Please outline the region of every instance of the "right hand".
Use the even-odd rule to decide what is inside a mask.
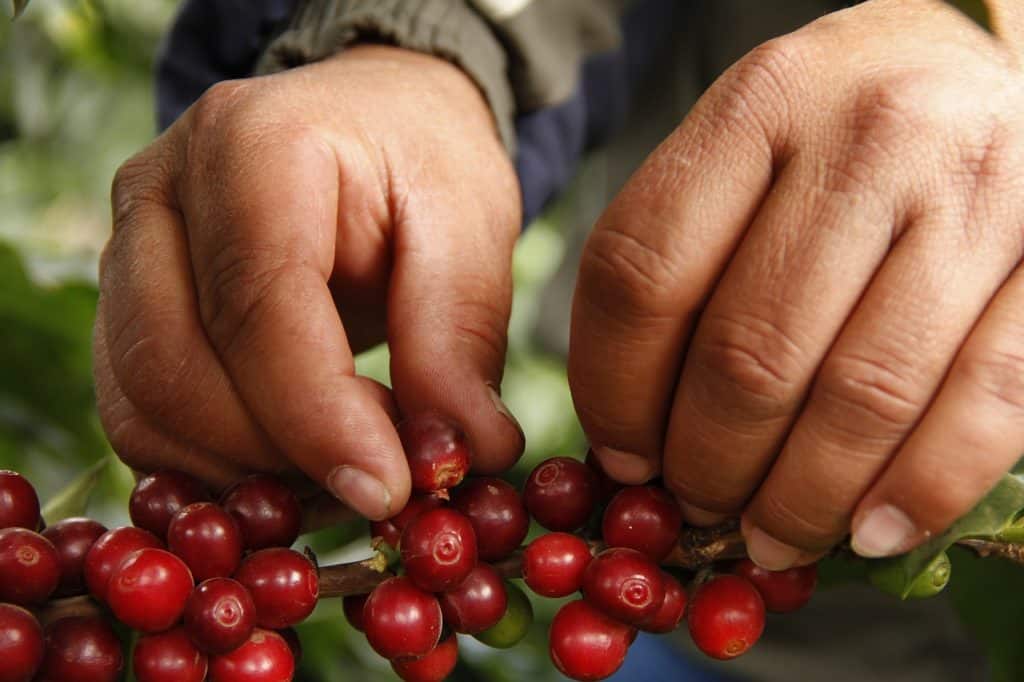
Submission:
[[[271,76],[216,84],[165,133],[119,169],[113,188],[114,231],[102,257],[94,355],[99,412],[115,451],[133,469],[182,469],[221,489],[252,470],[291,476],[301,473],[371,519],[386,518],[403,508],[411,487],[404,454],[393,423],[397,415],[433,410],[449,416],[467,432],[478,472],[496,472],[511,465],[523,449],[523,434],[496,394],[502,374],[512,290],[511,253],[520,228],[520,202],[516,178],[483,97],[465,74],[444,60],[391,47],[361,46],[319,63]],[[356,374],[352,354],[388,340],[394,392]]]

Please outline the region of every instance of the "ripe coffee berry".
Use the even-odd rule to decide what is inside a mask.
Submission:
[[[133,653],[133,671],[137,682],[203,682],[207,672],[207,657],[193,645],[183,628],[178,627],[165,632],[140,637],[135,645]]]
[[[563,674],[575,680],[601,680],[613,674],[622,664],[635,634],[634,629],[605,615],[581,599],[565,604],[555,616],[551,624],[549,635],[549,650],[552,661]]]
[[[256,621],[258,626],[270,629],[281,629],[301,622],[313,612],[319,595],[319,581],[316,567],[303,555],[287,548],[268,548],[253,553],[244,560],[235,575],[235,579],[249,590],[256,608]]]
[[[765,610],[763,600],[754,586],[744,578],[734,575],[719,575],[700,586],[692,597],[687,618],[691,637],[700,650],[710,657],[724,660],[741,655],[757,642],[763,631],[765,620]]]
[[[677,544],[682,524],[681,511],[671,495],[664,489],[653,486],[632,486],[623,489],[617,493],[607,506],[602,521],[602,537],[609,546],[631,548],[645,553],[655,562],[661,562]]]
[[[641,630],[653,633],[666,633],[674,631],[685,616],[687,601],[687,595],[685,589],[677,579],[664,571],[662,576],[665,587],[665,596],[659,609],[639,626]]]
[[[413,489],[422,492],[436,491],[453,487],[461,481],[470,468],[471,456],[464,434],[452,423],[439,415],[432,413],[423,413],[404,420],[396,427],[407,457]]]
[[[410,522],[424,512],[443,506],[446,501],[436,493],[413,493],[405,507],[395,516],[388,520],[370,522],[370,533],[375,542],[379,539],[394,548],[398,548],[402,532]]]
[[[458,658],[458,647],[456,635],[451,634],[440,642],[428,653],[420,658],[395,660],[391,662],[392,667],[396,674],[405,682],[444,682],[454,669]]]
[[[589,545],[580,537],[568,533],[554,532],[537,537],[528,545],[523,554],[522,569],[523,578],[527,585],[536,593],[543,596],[554,598],[567,596],[580,589],[585,571],[592,559]]]
[[[386,580],[378,585],[365,602],[363,618],[364,631],[371,646],[378,654],[390,660],[423,656],[432,650],[438,643],[442,626],[442,613],[439,603],[433,595],[421,590],[406,576],[398,576]]]
[[[38,497],[34,488],[22,475],[10,470],[0,470],[0,528],[19,527],[31,530],[37,530],[40,520],[40,509]]]
[[[91,519],[79,517],[62,520],[46,528],[41,534],[53,544],[58,556],[61,576],[54,597],[64,597],[82,594],[86,591],[84,576],[85,556],[97,539],[107,531],[103,525]]]
[[[244,479],[227,491],[221,501],[221,505],[237,522],[247,549],[256,550],[271,547],[290,547],[299,535],[301,523],[301,508],[295,494],[286,486],[268,475],[256,474]]]
[[[184,507],[173,517],[167,532],[168,549],[180,557],[189,567],[196,581],[202,581],[209,578],[230,576],[238,567],[243,553],[242,536],[234,519],[220,507],[210,502],[199,502]]]
[[[532,516],[547,530],[571,532],[585,524],[597,503],[597,482],[592,470],[579,460],[566,457],[555,457],[540,463],[531,473],[525,485],[523,496],[526,507]]]
[[[732,568],[734,573],[747,579],[759,592],[768,611],[779,613],[787,613],[798,610],[808,602],[813,594],[817,583],[817,564],[792,568],[782,571],[769,571],[758,566],[748,559],[742,559]]]
[[[0,682],[28,682],[32,679],[39,667],[44,654],[43,631],[33,615],[24,609],[10,604],[0,604]]]
[[[210,663],[210,682],[290,682],[293,678],[295,670],[295,663],[287,643],[281,635],[274,631],[256,628],[245,643],[231,652],[213,657]]]
[[[213,578],[200,583],[187,599],[183,616],[185,628],[194,644],[202,651],[209,654],[221,654],[235,649],[246,641],[256,625],[256,607],[248,590],[237,581],[227,578]]]
[[[616,619],[637,626],[654,615],[661,606],[665,595],[663,573],[656,563],[638,551],[626,548],[612,548],[603,551],[594,558],[586,568],[583,579],[583,593],[589,603]]]
[[[117,618],[128,626],[146,633],[160,632],[174,626],[183,614],[186,602],[193,588],[193,578],[188,568],[182,560],[173,554],[162,549],[146,548],[132,553],[114,570],[108,585],[107,602]]]
[[[346,619],[353,628],[361,632],[364,630],[363,617],[363,611],[365,603],[369,595],[365,594],[362,595],[351,595],[343,597],[343,609]]]
[[[107,590],[111,575],[124,559],[133,552],[145,548],[162,548],[162,543],[151,533],[139,528],[127,526],[109,530],[98,538],[87,552],[83,568],[85,582],[89,592],[100,602],[106,602]]]
[[[129,501],[129,513],[133,524],[152,533],[162,540],[166,538],[166,533],[171,520],[180,509],[192,503],[210,499],[209,494],[204,485],[194,477],[179,471],[166,470],[156,472],[145,477],[136,484]]]
[[[43,662],[37,677],[38,682],[115,682],[119,680],[124,663],[121,644],[111,627],[103,618],[95,616],[75,616],[57,620],[45,629],[45,650]]]
[[[490,647],[505,649],[512,647],[525,637],[533,620],[533,611],[531,603],[525,593],[515,584],[509,581],[505,581],[504,586],[507,597],[507,605],[505,613],[495,625],[479,633],[475,634],[474,638]]]
[[[477,550],[475,534],[471,523],[463,514],[448,508],[439,508],[424,513],[410,522],[403,533],[400,545],[401,559],[408,576],[422,589],[431,592],[440,592],[453,589],[467,577],[477,562]]]
[[[439,599],[445,624],[458,633],[476,634],[493,626],[501,619],[507,609],[507,599],[502,578],[490,565],[481,563],[477,565],[463,581],[453,589],[440,595]]]
[[[23,606],[37,605],[46,601],[55,590],[60,580],[60,564],[57,552],[52,543],[36,532],[17,527],[0,530],[0,602],[8,602]]]
[[[479,560],[491,562],[505,558],[518,548],[526,536],[529,528],[529,515],[518,492],[512,485],[498,478],[475,478],[467,481],[453,493],[452,506],[467,517],[473,526],[477,540]]]

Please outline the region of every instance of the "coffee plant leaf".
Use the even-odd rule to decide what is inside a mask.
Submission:
[[[92,494],[111,460],[109,455],[100,459],[77,476],[61,490],[48,500],[41,510],[42,517],[49,526],[65,518],[84,516]]]

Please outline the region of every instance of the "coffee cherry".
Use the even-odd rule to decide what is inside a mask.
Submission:
[[[404,508],[395,516],[388,520],[370,522],[370,533],[375,543],[378,538],[392,547],[398,549],[402,532],[410,522],[421,514],[432,509],[444,506],[445,500],[436,493],[414,493]]]
[[[584,572],[592,559],[589,545],[580,537],[568,533],[554,532],[537,537],[527,547],[523,554],[522,565],[523,580],[538,595],[554,598],[567,596],[581,588]]]
[[[43,662],[36,678],[38,682],[116,682],[120,677],[124,662],[121,644],[111,627],[104,619],[96,616],[74,616],[55,621],[45,629],[45,650]]]
[[[281,635],[274,631],[257,628],[251,634],[245,643],[231,652],[213,657],[210,662],[210,682],[289,682],[294,678],[295,662],[287,643]]]
[[[222,654],[235,649],[246,641],[256,625],[256,608],[251,595],[243,585],[229,578],[211,578],[199,584],[187,599],[183,616],[185,628],[193,643],[202,651],[208,654]]]
[[[110,530],[99,537],[87,552],[83,567],[84,580],[90,594],[101,603],[106,601],[107,590],[111,575],[126,557],[139,549],[148,548],[162,548],[163,546],[159,539],[150,532],[136,527],[127,526]]]
[[[768,611],[778,613],[787,613],[798,610],[808,602],[814,592],[817,582],[817,564],[792,568],[782,571],[770,571],[758,566],[748,559],[742,559],[736,563],[732,572],[747,579],[758,590]]]
[[[421,590],[406,575],[387,579],[373,590],[365,603],[363,617],[364,631],[371,646],[378,654],[390,660],[402,658],[424,656],[438,644],[442,626],[442,611],[435,596]]]
[[[133,671],[137,682],[203,682],[207,672],[207,657],[198,650],[190,640],[183,628],[179,627],[165,632],[143,636],[138,639],[133,652]]]
[[[79,595],[86,592],[84,577],[84,565],[86,555],[97,539],[107,531],[103,525],[91,519],[80,517],[63,519],[46,528],[41,534],[54,545],[59,560],[61,577],[54,597],[63,597]]]
[[[0,682],[30,682],[42,662],[44,651],[43,631],[35,617],[25,609],[11,604],[0,604],[0,663]]]
[[[756,643],[763,631],[765,620],[764,602],[755,587],[744,578],[734,575],[719,575],[698,587],[691,600],[687,617],[691,637],[699,649],[710,657],[723,660],[739,656]]]
[[[643,553],[627,548],[612,548],[603,551],[590,562],[584,573],[582,588],[584,596],[589,603],[616,619],[629,624],[638,625],[655,614],[661,606],[665,592],[661,569]]]
[[[600,680],[610,676],[622,665],[634,634],[634,629],[605,615],[583,600],[576,600],[564,605],[556,614],[551,624],[549,635],[549,650],[552,661],[563,674],[575,680]]]
[[[447,489],[460,483],[470,468],[471,456],[464,434],[451,422],[434,413],[423,413],[403,420],[397,427],[410,470],[412,486],[414,490],[425,492]]]
[[[23,606],[37,605],[46,601],[55,590],[59,582],[61,574],[58,554],[51,542],[36,532],[19,527],[13,527],[0,530],[0,602],[8,602]]]
[[[183,614],[186,602],[193,588],[193,578],[188,568],[182,560],[173,554],[162,549],[146,548],[137,551],[128,556],[113,573],[108,585],[107,602],[116,617],[128,626],[146,633],[153,633],[166,630],[176,624]]]
[[[512,485],[498,478],[478,478],[469,480],[453,493],[452,506],[467,517],[473,525],[478,545],[478,554],[481,561],[493,562],[505,558],[518,548],[525,538],[529,528],[529,516],[518,492]]]
[[[243,552],[242,537],[235,520],[220,507],[210,502],[199,502],[184,507],[174,516],[168,529],[168,549],[179,556],[189,567],[196,581],[202,581],[209,578],[230,576],[238,568]]]
[[[364,593],[363,595],[351,595],[343,597],[343,611],[347,620],[352,627],[360,632],[364,631],[363,612],[365,603],[369,595]]]
[[[457,637],[451,634],[425,655],[419,658],[395,660],[390,662],[396,674],[405,682],[443,682],[454,670],[458,657]]]
[[[607,506],[602,519],[602,537],[608,546],[630,548],[646,553],[654,562],[661,562],[670,552],[677,543],[682,525],[681,511],[671,495],[664,489],[653,486],[630,486],[619,491]]]
[[[316,605],[319,594],[319,580],[316,566],[301,553],[285,548],[270,548],[258,551],[248,556],[242,563],[235,575],[235,579],[249,590],[256,608],[256,622],[258,626],[269,629],[281,629],[301,622],[311,614]]]
[[[533,609],[528,597],[517,585],[506,580],[504,586],[507,597],[507,607],[505,613],[497,623],[488,629],[474,635],[475,639],[493,648],[505,649],[510,648],[522,640],[528,632],[533,620]]]
[[[410,522],[403,533],[400,545],[401,559],[408,576],[422,589],[431,592],[441,592],[454,588],[466,578],[477,562],[477,550],[475,534],[471,522],[459,512],[446,508],[438,508],[424,513]]]
[[[301,660],[303,651],[300,638],[297,632],[294,628],[290,627],[275,631],[286,641],[292,655],[294,663],[297,667]]]
[[[0,528],[20,527],[30,530],[36,530],[40,523],[40,507],[37,494],[30,482],[19,473],[8,470],[0,470]]]
[[[453,589],[440,595],[439,599],[445,624],[458,633],[475,634],[493,626],[501,619],[507,609],[507,598],[501,577],[489,564],[478,564],[462,582]]]
[[[153,473],[140,480],[136,485],[129,500],[129,513],[133,524],[152,533],[163,541],[166,537],[167,529],[174,515],[182,508],[192,503],[211,499],[207,490],[198,479],[179,471],[165,470]]]
[[[616,493],[624,487],[622,484],[610,478],[604,470],[600,462],[592,450],[588,449],[584,462],[593,472],[597,481],[598,499],[598,503],[605,503],[614,497]]]
[[[592,470],[579,460],[566,457],[554,457],[541,463],[532,471],[525,485],[523,496],[526,507],[530,513],[544,528],[554,531],[571,532],[585,524],[594,508],[597,500],[597,482]]]
[[[301,528],[301,509],[298,499],[291,489],[268,475],[256,474],[245,478],[227,491],[221,501],[221,506],[234,517],[240,529],[246,549],[255,550],[271,547],[289,547],[295,542]]]
[[[675,630],[684,617],[688,600],[686,590],[676,578],[667,572],[663,572],[662,576],[665,589],[665,596],[659,609],[650,617],[641,623],[639,628],[644,631],[654,633],[667,633]]]

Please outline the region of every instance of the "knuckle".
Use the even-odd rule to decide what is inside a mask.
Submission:
[[[221,127],[225,120],[231,119],[247,107],[243,106],[252,98],[253,90],[250,83],[243,79],[221,81],[216,83],[206,90],[193,106],[191,114],[191,128],[195,131],[208,131],[215,130]]]
[[[822,497],[800,496],[801,508],[793,504],[794,496],[783,496],[773,492],[767,492],[757,500],[754,512],[757,525],[770,535],[789,544],[810,550],[827,549],[846,532],[849,526],[850,510],[842,510],[826,507],[823,503],[819,509],[807,506],[813,500],[826,500]]]
[[[499,371],[503,364],[507,345],[506,333],[508,320],[507,310],[496,301],[479,300],[463,300],[456,303],[454,330],[457,342],[463,347],[455,350],[464,351],[468,348],[474,357],[480,355],[479,350],[483,349],[483,360],[490,366],[486,369]]]
[[[806,89],[804,84],[809,54],[806,39],[796,34],[791,34],[764,42],[749,52],[725,73],[718,86],[720,97],[715,108],[716,118],[737,123],[752,120],[758,121],[762,130],[777,129],[775,124],[787,118],[791,103],[801,100],[801,95]]]
[[[188,370],[188,354],[176,344],[172,334],[167,334],[166,330],[173,329],[178,316],[148,312],[146,316],[147,331],[117,331],[111,336],[110,351],[112,365],[126,396],[142,412],[161,420],[172,420],[182,409],[197,397],[198,384],[191,379]]]
[[[722,479],[712,476],[703,476],[698,478],[693,471],[683,469],[677,466],[666,466],[663,471],[663,483],[677,497],[703,510],[724,514],[735,514],[741,511],[748,495],[747,491],[740,491],[737,486],[730,485]]]
[[[891,359],[881,359],[867,355],[846,353],[830,357],[822,367],[816,389],[815,402],[826,408],[826,418],[831,428],[862,439],[867,435],[887,440],[899,440],[919,416],[920,404],[915,395],[906,365]]]
[[[111,186],[111,204],[113,228],[115,234],[120,230],[131,225],[140,219],[145,207],[149,205],[169,205],[171,201],[169,195],[169,183],[170,173],[169,164],[164,154],[156,153],[151,154],[146,151],[130,158],[121,164],[115,173]]]
[[[999,406],[1015,414],[1024,412],[1024,355],[1008,351],[990,350],[988,352],[966,357],[961,370],[969,381]]]

